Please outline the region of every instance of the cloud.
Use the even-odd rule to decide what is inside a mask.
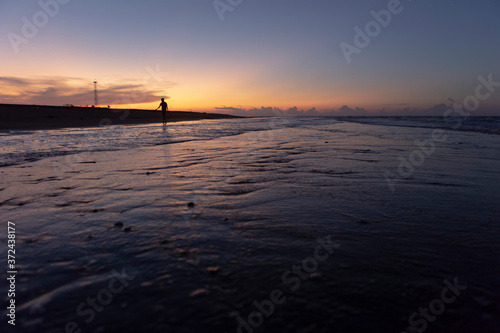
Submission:
[[[213,108],[218,112],[225,113],[235,115],[251,117],[277,117],[284,116],[288,115],[287,112],[275,107],[266,107],[262,106],[261,108],[244,109],[240,107],[241,108],[223,106]]]
[[[229,107],[224,106],[220,107],[215,107],[214,109],[218,111],[218,112],[223,111],[228,111],[228,113],[235,114],[241,112],[245,112],[246,110],[241,108]]]
[[[314,116],[323,115],[321,114],[317,111],[315,107],[312,108],[306,111],[306,114],[310,116]]]
[[[354,110],[350,108],[346,105],[342,106],[339,110],[340,112],[345,113],[352,113]]]
[[[313,107],[307,110],[301,109],[295,106],[285,110],[275,107],[264,107],[248,109],[224,106],[213,108],[218,112],[228,113],[235,115],[251,117],[270,117],[293,116],[352,116],[373,115],[373,114],[362,108],[357,107],[353,109],[345,105],[338,110],[332,109],[325,109],[321,111]]]
[[[332,115],[341,116],[365,116],[369,115],[374,116],[374,112],[370,112],[363,108],[356,107],[353,109],[346,105],[343,105],[338,111],[334,110],[331,111]]]
[[[31,78],[5,77],[0,77],[0,103],[31,104],[62,105],[64,104],[85,105],[90,105],[94,103],[94,98],[93,81],[84,78],[64,77],[35,77]],[[130,84],[116,83],[98,83],[98,97],[101,105],[114,104],[114,105],[121,104],[121,105],[153,102],[163,97],[167,99],[170,97],[165,96],[165,88],[173,87],[175,83],[169,82],[156,83],[149,85],[145,82],[137,83],[137,80],[129,79]]]
[[[398,109],[393,109],[389,111],[385,109],[385,108],[379,111],[374,115],[387,116],[424,116],[428,117],[432,116],[437,117],[442,117],[446,110],[452,106],[451,104],[447,105],[443,103],[426,108],[420,109],[407,107]],[[454,100],[449,99],[450,102]]]
[[[285,116],[287,115],[279,108],[273,107],[266,107],[262,106],[259,110],[259,108],[255,108],[245,111],[247,112],[253,116],[276,117]]]
[[[233,107],[227,106],[215,107],[213,111],[234,115],[252,117],[269,117],[292,116],[331,116],[335,117],[352,116],[370,116],[374,117],[381,116],[433,116],[442,117],[448,109],[454,105],[441,103],[428,108],[412,108],[408,106],[401,108],[387,108],[368,110],[361,107],[356,107],[352,108],[346,104],[338,109],[327,109],[319,110],[314,107],[306,110],[297,108],[296,106],[283,110],[276,107],[265,107],[246,109],[239,107]],[[498,109],[494,107],[484,109],[476,115],[498,115]],[[409,104],[401,103],[396,105],[404,106]]]
[[[16,86],[21,86],[29,84],[29,82],[27,79],[12,77],[0,77],[0,84],[8,84]]]

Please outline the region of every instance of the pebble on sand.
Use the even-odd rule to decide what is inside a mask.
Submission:
[[[218,266],[210,266],[206,268],[206,271],[212,273],[212,274],[216,274],[220,269],[220,267]]]
[[[208,290],[204,288],[200,288],[202,289],[198,289],[192,292],[191,291],[190,297],[194,298],[197,297],[205,296],[205,295],[209,294],[209,290]]]

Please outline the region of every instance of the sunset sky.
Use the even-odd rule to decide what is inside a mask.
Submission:
[[[273,108],[325,112],[380,114],[417,114],[439,113],[442,107],[452,103],[462,103],[466,97],[475,94],[479,76],[486,78],[491,74],[495,82],[500,82],[500,19],[500,2],[496,0],[404,0],[397,6],[397,0],[274,0],[148,0],[142,1],[120,0],[49,0],[33,1],[0,1],[0,103],[92,105],[94,100],[93,79],[98,81],[100,104],[124,107],[156,108],[161,97],[167,97],[170,108],[175,110],[234,111],[252,113],[251,109]],[[351,54],[349,64],[340,46],[343,42],[355,46],[355,27],[365,32],[366,24],[375,19],[371,12],[387,10],[388,6],[399,13],[391,15],[390,22],[371,24],[371,42]],[[500,115],[500,87],[479,106],[479,113]]]

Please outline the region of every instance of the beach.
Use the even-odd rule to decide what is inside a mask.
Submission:
[[[410,332],[500,332],[500,227],[498,219],[500,212],[500,136],[495,133],[500,121],[477,119],[465,130],[447,128],[438,122],[419,119],[339,119],[322,117],[179,121],[163,127],[158,124],[133,124],[98,127],[2,131],[0,182],[1,249],[7,249],[7,222],[16,223],[16,326],[7,325],[5,308],[1,324],[5,332],[232,332]],[[7,267],[7,256],[1,256],[0,266]]]
[[[162,111],[129,109],[115,109],[104,107],[84,107],[62,106],[28,105],[6,104],[0,104],[0,130],[31,130],[76,127],[91,127],[115,125],[137,124],[162,123]],[[167,111],[168,122],[208,119],[220,119],[235,118],[237,117],[221,114],[197,112],[173,111]]]

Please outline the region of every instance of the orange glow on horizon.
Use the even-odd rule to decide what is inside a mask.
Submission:
[[[171,77],[172,81],[157,82],[151,79],[147,80],[121,78],[111,75],[102,78],[96,77],[98,84],[99,107],[122,109],[133,109],[156,110],[162,97],[166,98],[170,111],[194,111],[224,113],[231,113],[231,108],[247,110],[266,108],[278,108],[283,111],[296,107],[305,111],[315,108],[319,113],[333,110],[338,110],[344,106],[351,108],[361,108],[374,113],[384,108],[389,111],[407,107],[412,109],[425,108],[432,105],[422,103],[414,97],[408,98],[403,87],[390,91],[384,90],[384,87],[374,87],[369,90],[362,87],[353,90],[350,85],[332,82],[306,89],[287,82],[277,82],[259,83],[257,79],[245,71],[231,76],[219,77],[215,81],[212,75],[200,75],[189,70],[181,74],[182,80]],[[93,87],[93,79],[89,78],[87,73],[79,77],[76,73],[59,73],[61,77],[35,76],[27,76],[23,78],[25,85],[4,83],[0,84],[4,96],[9,97],[0,99],[0,103],[58,105],[71,104],[75,105],[90,106],[94,104]],[[437,98],[434,104],[442,103]],[[46,91],[53,93],[47,96]]]

